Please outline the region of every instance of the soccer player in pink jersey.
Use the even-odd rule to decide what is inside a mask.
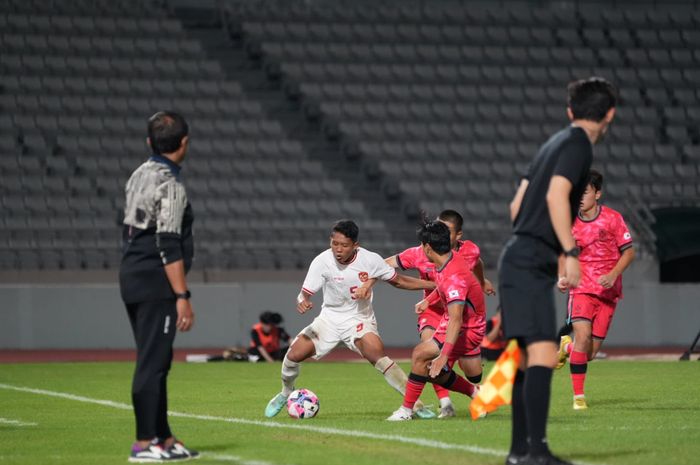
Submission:
[[[577,287],[571,289],[566,278],[561,278],[558,283],[558,288],[563,292],[569,289],[568,320],[572,322],[574,339],[567,335],[563,336],[560,341],[559,360],[557,368],[561,368],[569,357],[574,397],[573,408],[579,410],[587,408],[584,393],[584,386],[588,361],[593,359],[600,349],[609,329],[617,303],[622,297],[622,274],[634,259],[635,254],[630,233],[620,213],[599,203],[602,193],[603,175],[591,169],[587,186],[582,198],[579,212],[572,228],[572,233],[580,250],[581,279]]]
[[[428,381],[449,390],[456,391],[471,397],[478,391],[477,386],[458,375],[451,368],[455,361],[470,360],[475,352],[478,356],[485,329],[485,306],[482,288],[465,260],[461,259],[451,248],[449,228],[442,222],[434,221],[423,225],[419,232],[422,252],[433,265],[432,277],[436,284],[436,291],[416,305],[416,312],[423,312],[434,301],[433,297],[437,295],[446,311],[442,313],[438,326],[431,338],[424,340],[415,347],[412,356],[412,367],[402,406],[389,417],[388,421],[402,421],[411,419],[414,406]]]
[[[448,227],[450,235],[450,247],[455,257],[464,260],[468,269],[472,270],[486,295],[495,295],[494,288],[490,281],[484,277],[484,266],[480,256],[480,249],[473,241],[463,240],[463,218],[458,212],[448,209],[441,212],[437,219]],[[435,266],[426,256],[423,250],[423,246],[419,245],[406,250],[385,260],[390,266],[404,270],[413,269],[419,270],[420,279],[434,281],[435,271]],[[435,299],[418,317],[417,325],[421,341],[427,341],[431,340],[445,312],[445,308],[440,299]],[[481,381],[482,369],[479,350],[463,359],[460,365],[470,382],[477,384]],[[440,404],[440,411],[438,417],[443,418],[455,416],[455,411],[449,395],[449,391],[437,384],[433,385]],[[423,292],[426,299],[431,292],[427,290]]]

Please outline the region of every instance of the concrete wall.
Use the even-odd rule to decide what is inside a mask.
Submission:
[[[133,343],[127,317],[116,284],[1,284],[0,289],[0,348],[32,349],[45,348],[131,348]],[[320,307],[320,297],[315,298],[316,309],[307,315],[298,315],[293,307],[302,278],[291,278],[241,280],[229,283],[192,283],[193,303],[196,314],[196,327],[192,332],[179,334],[176,341],[177,347],[218,347],[247,344],[249,327],[256,322],[260,311],[268,309],[280,312],[285,318],[285,326],[292,335],[310,322]],[[625,298],[619,305],[607,344],[643,346],[668,345],[688,345],[700,328],[700,285],[662,285],[649,278],[641,265],[625,277]],[[382,283],[375,291],[375,308],[382,336],[387,346],[410,346],[416,342],[414,304],[420,296],[418,292],[400,291]],[[559,320],[563,321],[565,313],[565,297],[559,294]],[[487,298],[490,315],[497,306],[497,298]]]

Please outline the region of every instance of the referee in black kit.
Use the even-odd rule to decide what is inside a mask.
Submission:
[[[571,232],[572,222],[578,210],[592,160],[592,146],[602,138],[614,117],[617,93],[613,85],[600,77],[572,82],[568,87],[568,115],[573,124],[553,135],[541,148],[529,167],[526,177],[521,181],[511,205],[511,217],[514,234],[503,251],[499,266],[499,282],[504,333],[507,338],[516,338],[524,354],[516,375],[512,397],[512,442],[506,465],[557,465],[569,463],[551,454],[547,443],[546,428],[550,398],[552,371],[557,362],[557,334],[553,288],[557,279],[557,259],[562,252],[565,256],[565,278],[572,288],[578,284],[580,273],[577,247]]]
[[[167,378],[173,355],[173,345],[176,329],[187,331],[192,328],[194,317],[185,276],[190,267],[193,256],[192,224],[193,214],[180,178],[181,165],[188,149],[188,125],[182,116],[172,112],[158,112],[149,119],[147,141],[154,155],[134,171],[126,185],[126,198],[123,234],[124,248],[120,271],[120,283],[121,295],[127,310],[137,347],[137,359],[132,388],[132,398],[136,421],[136,441],[132,448],[129,461],[133,462],[186,460],[197,457],[198,453],[187,448],[172,435],[167,418]]]

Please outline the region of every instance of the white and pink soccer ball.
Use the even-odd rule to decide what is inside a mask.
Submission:
[[[306,419],[313,418],[318,412],[320,408],[319,398],[311,390],[305,389],[299,389],[292,392],[289,396],[287,402],[287,411],[292,418],[301,419]]]

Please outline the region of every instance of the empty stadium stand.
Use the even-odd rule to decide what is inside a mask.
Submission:
[[[700,12],[692,2],[665,4],[616,2],[612,5],[590,2],[367,1],[235,0],[208,3],[185,1],[140,2],[11,0],[0,3],[0,193],[3,211],[0,233],[0,269],[93,269],[119,266],[119,217],[123,185],[132,169],[148,155],[144,141],[147,116],[166,107],[183,113],[192,123],[192,151],[184,172],[197,219],[197,267],[203,269],[302,268],[323,245],[330,222],[345,215],[358,219],[365,245],[387,255],[409,245],[419,209],[433,214],[448,206],[464,212],[466,235],[476,241],[492,267],[509,232],[507,206],[519,177],[543,140],[565,124],[565,83],[575,78],[601,74],[620,85],[622,101],[607,140],[596,148],[595,165],[607,175],[607,201],[629,217],[636,234],[650,251],[654,239],[644,212],[657,207],[696,205],[700,194]]]

